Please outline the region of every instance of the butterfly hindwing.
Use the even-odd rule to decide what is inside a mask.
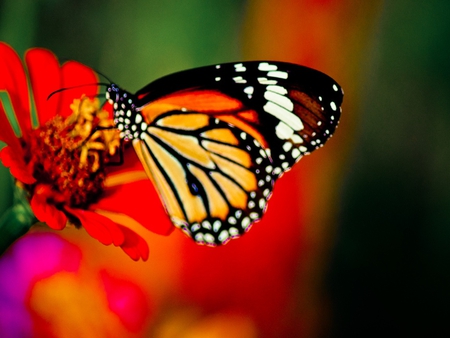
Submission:
[[[162,114],[148,127],[142,139],[133,141],[134,147],[157,187],[173,223],[197,242],[212,245],[222,244],[248,231],[253,223],[261,217],[265,210],[267,200],[272,192],[273,180],[271,173],[271,161],[258,141],[243,131],[225,122],[205,114],[195,112],[171,111],[170,113]]]

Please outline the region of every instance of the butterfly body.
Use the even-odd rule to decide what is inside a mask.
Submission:
[[[131,141],[149,177],[155,184],[172,222],[199,243],[215,246],[223,244],[249,230],[253,223],[261,218],[264,213],[276,179],[286,172],[304,155],[323,145],[334,131],[340,116],[340,108],[343,93],[337,83],[326,75],[305,67],[281,62],[254,61],[209,66],[177,73],[156,80],[133,95],[112,84],[107,89],[106,97],[113,104],[115,123],[123,140]]]

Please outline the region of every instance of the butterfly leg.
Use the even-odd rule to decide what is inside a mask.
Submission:
[[[118,153],[119,157],[118,161],[109,161],[106,163],[107,165],[118,166],[123,165],[124,161],[124,148],[122,143],[120,147],[118,147]]]
[[[107,165],[111,165],[118,166],[123,165],[124,161],[124,145],[122,141],[120,147],[118,147],[118,161],[109,161],[108,160]],[[96,131],[103,130],[109,130],[118,129],[114,126],[107,127],[97,126],[98,127],[94,128],[91,134],[91,137]]]

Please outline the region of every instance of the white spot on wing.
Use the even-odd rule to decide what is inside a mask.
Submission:
[[[216,220],[215,222],[214,220],[213,226],[213,230],[214,232],[218,232],[221,227],[222,224],[220,220]]]
[[[202,227],[206,229],[211,230],[212,228],[211,223],[208,221],[206,220],[202,222]]]
[[[260,77],[257,79],[260,84],[267,85],[273,85],[277,84],[277,81],[275,80],[270,80],[264,77]]]
[[[299,144],[303,143],[303,139],[298,134],[294,134],[291,139],[294,142],[292,143]]]
[[[234,77],[233,80],[237,83],[247,83],[247,81],[240,76],[236,77]]]
[[[286,88],[280,86],[274,85],[270,85],[266,87],[266,90],[270,91],[283,95],[287,94],[289,92],[286,89]]]
[[[269,101],[271,101],[281,106],[287,110],[292,111],[294,107],[294,105],[291,100],[287,97],[283,95],[269,91],[266,91],[264,94],[265,99]]]
[[[261,198],[259,201],[259,207],[262,211],[263,210],[266,204],[266,202],[264,198]]]
[[[277,70],[277,66],[272,64],[270,64],[266,62],[263,62],[258,65],[258,69],[262,71],[273,71]]]
[[[278,138],[283,140],[288,139],[292,137],[294,133],[294,130],[285,123],[280,121],[275,128],[276,134]]]
[[[233,227],[232,226],[229,230],[230,235],[233,236],[238,236],[239,234],[239,232],[237,228]]]
[[[241,225],[244,230],[248,228],[251,223],[250,219],[249,217],[245,217],[245,219],[244,217],[241,223]]]
[[[219,234],[218,238],[219,240],[219,241],[223,242],[229,238],[229,234],[228,231],[224,230]]]
[[[294,158],[298,158],[301,154],[302,153],[298,150],[300,149],[294,148],[292,151],[292,157]]]
[[[288,142],[285,142],[282,147],[284,148],[282,149],[286,152],[288,152],[292,147],[292,143]]]
[[[237,72],[244,72],[246,71],[246,67],[244,67],[242,63],[238,63],[240,64],[236,64],[234,65],[236,73]]]
[[[249,86],[245,88],[244,91],[246,94],[251,95],[252,95],[254,91],[254,87],[250,86]]]
[[[271,71],[266,75],[273,77],[279,78],[286,79],[288,78],[288,74],[287,72],[279,71]]]
[[[288,125],[293,129],[297,131],[303,129],[303,125],[299,117],[289,111],[274,103],[270,101],[268,101],[264,106],[263,108],[266,112],[271,114],[280,120]]]
[[[204,235],[204,240],[209,243],[213,243],[214,241],[214,237],[210,234],[208,233]]]

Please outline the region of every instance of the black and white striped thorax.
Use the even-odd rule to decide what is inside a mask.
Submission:
[[[146,131],[148,127],[141,114],[136,110],[135,99],[134,95],[120,88],[116,84],[111,84],[107,89],[105,95],[110,104],[112,104],[114,109],[114,121],[115,125],[120,132],[120,137],[126,141],[136,139],[142,139],[143,135],[142,133]]]

